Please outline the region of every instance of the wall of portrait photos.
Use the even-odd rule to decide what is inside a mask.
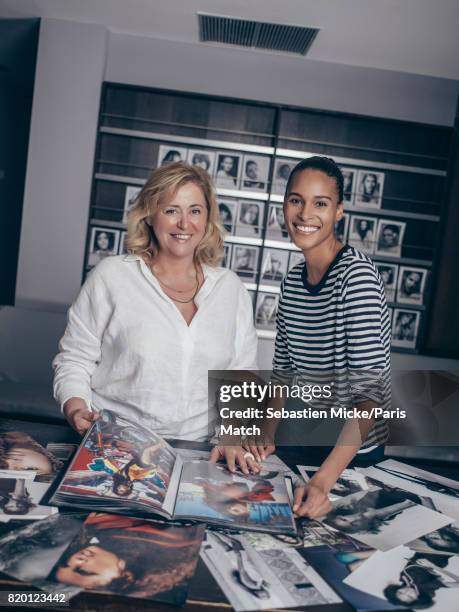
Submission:
[[[439,237],[438,230],[444,196],[450,132],[444,128],[277,106],[106,83],[103,88],[84,274],[106,255],[125,253],[126,216],[152,168],[177,160],[185,160],[206,170],[213,177],[222,223],[226,231],[223,266],[230,268],[242,278],[253,300],[255,321],[260,337],[274,338],[276,312],[281,280],[290,268],[303,262],[303,256],[290,241],[284,222],[282,204],[288,176],[298,161],[311,154],[330,155],[341,166],[345,181],[344,195],[345,215],[336,228],[338,237],[372,257],[384,282],[392,321],[392,345],[396,351],[421,352],[428,318],[429,295]]]

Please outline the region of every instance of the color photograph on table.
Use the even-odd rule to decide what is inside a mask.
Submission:
[[[157,163],[157,167],[162,166],[168,163],[171,163],[179,161],[187,161],[187,148],[174,145],[160,145],[159,150]]]
[[[397,347],[415,349],[418,334],[421,312],[414,310],[402,309],[396,308],[394,310],[392,328],[392,338],[391,345]]]
[[[92,227],[89,248],[88,265],[92,267],[107,257],[118,254],[120,235],[120,231],[108,228],[100,227]]]
[[[266,284],[278,286],[287,272],[288,267],[289,253],[288,251],[284,251],[277,249],[265,248],[263,251],[263,257],[261,269],[260,284]]]
[[[371,208],[380,208],[383,194],[384,178],[384,173],[364,170],[359,170],[357,178],[357,191],[354,202],[354,205]]]
[[[213,176],[215,169],[216,153],[215,151],[198,149],[188,149],[187,162],[204,170],[211,176]]]
[[[134,186],[128,185],[126,188],[125,193],[123,213],[122,221],[125,225],[127,222],[127,216],[130,209],[134,204],[141,190],[141,186]]]
[[[384,219],[380,219],[378,223],[375,254],[383,256],[401,258],[403,239],[407,223]]]
[[[342,218],[336,223],[335,228],[335,234],[337,239],[343,243],[346,243],[348,236],[348,231],[350,215],[344,212]]]
[[[262,231],[264,203],[247,200],[239,201],[239,209],[235,234],[239,236],[261,238]]]
[[[266,237],[267,239],[283,241],[290,241],[289,236],[285,222],[282,204],[270,204],[268,213]]]
[[[398,281],[397,296],[397,302],[403,304],[423,305],[424,295],[428,270],[427,269],[404,266],[400,268],[400,273]]]
[[[352,168],[346,167],[342,167],[341,170],[343,177],[343,200],[344,204],[352,205],[353,203],[356,189],[357,179],[357,170]]]
[[[288,180],[291,172],[298,162],[297,160],[277,159],[274,166],[273,180],[271,193],[284,196]]]
[[[258,329],[274,331],[275,330],[276,318],[279,295],[276,293],[258,292],[255,313],[255,324]]]
[[[245,154],[243,158],[240,189],[267,192],[269,175],[270,157],[250,154]]]
[[[233,247],[231,269],[235,272],[242,278],[246,280],[254,280],[256,276],[257,272],[259,252],[259,248],[257,247],[242,245],[238,245],[234,244]]]
[[[374,254],[377,220],[377,219],[373,217],[351,215],[350,219],[350,223],[348,243],[357,249],[367,254]]]
[[[220,220],[225,230],[229,234],[233,234],[237,221],[237,217],[238,201],[236,200],[224,199],[218,198],[218,205],[220,217]]]
[[[217,153],[217,158],[214,183],[216,188],[229,189],[238,189],[239,179],[242,163],[242,155],[232,152],[226,153]]]
[[[380,275],[384,285],[386,297],[387,302],[395,302],[395,297],[397,284],[398,274],[398,266],[395,264],[376,262],[374,262],[377,269]]]
[[[35,481],[48,483],[52,482],[59,472],[64,466],[64,461],[54,455],[52,451],[38,442],[35,438],[27,433],[20,431],[4,431],[0,433],[0,470],[6,474],[10,471],[29,471],[30,476],[34,476]],[[75,448],[74,445],[65,445],[68,451],[72,452]]]

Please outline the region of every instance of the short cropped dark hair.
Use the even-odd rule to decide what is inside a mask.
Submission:
[[[335,180],[338,194],[338,202],[342,202],[344,197],[344,181],[342,173],[339,167],[333,159],[323,156],[312,156],[301,161],[294,167],[289,177],[286,188],[286,193],[288,193],[291,183],[295,175],[298,173],[308,169],[317,170],[322,172]]]

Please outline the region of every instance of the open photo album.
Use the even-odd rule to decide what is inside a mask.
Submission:
[[[128,421],[121,417],[105,412],[95,422],[86,435],[50,503],[99,511],[128,514],[157,515],[176,520],[199,520],[207,523],[239,529],[256,530],[274,533],[295,534],[296,528],[289,499],[288,480],[282,472],[270,469],[263,471],[256,475],[245,475],[239,472],[231,473],[223,465],[213,464],[201,459],[189,460],[178,453],[163,439],[145,427]]]

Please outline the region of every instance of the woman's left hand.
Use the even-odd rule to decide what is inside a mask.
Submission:
[[[229,471],[234,473],[238,467],[239,467],[244,474],[248,474],[251,472],[256,474],[260,472],[261,467],[255,459],[254,455],[241,446],[237,445],[217,445],[212,449],[209,460],[212,463],[216,463],[221,459],[225,460]]]
[[[293,512],[299,517],[316,518],[325,515],[331,510],[332,506],[328,498],[328,492],[316,484],[315,484],[312,479],[307,484],[296,486],[294,493],[294,497]]]

